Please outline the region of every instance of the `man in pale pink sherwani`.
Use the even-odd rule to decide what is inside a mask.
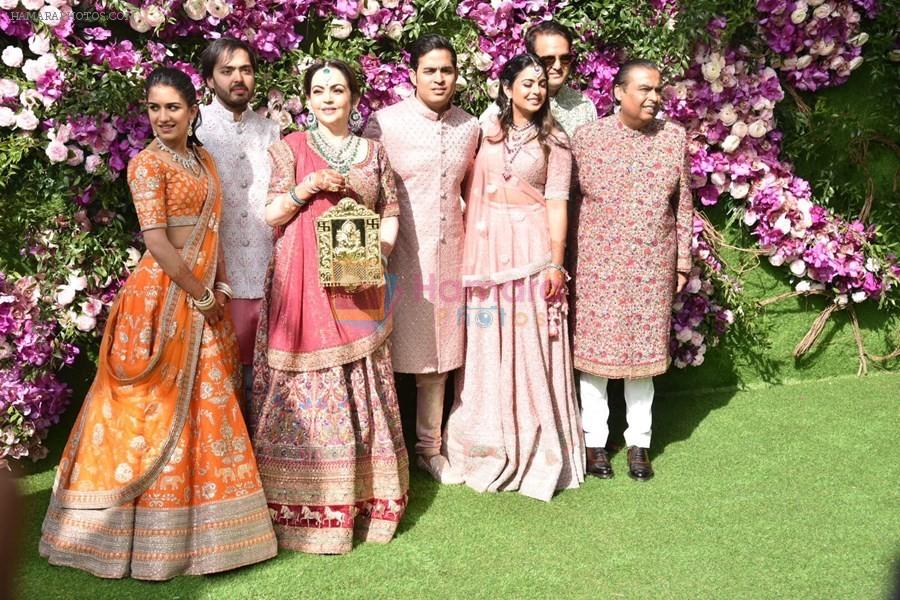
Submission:
[[[279,124],[254,112],[248,105],[254,94],[256,60],[250,46],[234,38],[222,38],[211,43],[201,55],[202,75],[215,96],[211,103],[201,107],[202,125],[198,130],[198,137],[215,160],[223,190],[223,206],[220,234],[233,295],[230,306],[244,371],[245,393],[250,391],[253,351],[266,272],[273,248],[272,229],[265,222],[264,213],[269,180],[268,148],[280,138]]]
[[[417,465],[442,483],[460,483],[461,479],[451,472],[445,458],[440,455],[444,392],[449,372],[462,366],[465,332],[465,299],[461,287],[461,261],[463,250],[463,218],[460,197],[462,180],[477,151],[480,129],[476,118],[452,104],[457,77],[456,54],[446,37],[428,34],[421,37],[410,48],[411,81],[416,88],[415,95],[375,113],[370,120],[365,135],[382,142],[395,172],[400,205],[400,234],[390,260],[389,272],[398,278],[391,339],[394,372],[416,374],[417,397],[416,442]]]
[[[605,449],[608,433],[607,378],[624,378],[629,476],[642,482],[654,476],[648,453],[651,435],[651,409],[654,392],[652,376],[664,373],[669,365],[670,320],[674,295],[684,286],[691,267],[692,202],[686,134],[682,126],[655,118],[660,104],[660,70],[649,61],[635,60],[624,64],[617,75],[614,89],[619,112],[577,129],[572,146],[583,197],[580,209],[575,297],[574,366],[581,372],[580,387],[588,473],[605,479],[614,475]]]

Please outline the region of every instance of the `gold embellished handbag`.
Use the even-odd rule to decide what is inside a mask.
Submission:
[[[384,280],[380,248],[380,215],[346,196],[316,219],[316,230],[319,282],[324,287],[353,287],[363,285],[381,285]]]

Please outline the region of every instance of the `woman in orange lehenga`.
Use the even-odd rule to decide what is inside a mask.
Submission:
[[[162,580],[183,574],[202,574],[231,569],[275,556],[276,542],[249,439],[238,402],[238,369],[236,337],[224,310],[229,290],[217,235],[222,199],[219,179],[211,156],[192,138],[192,122],[197,116],[196,93],[185,73],[164,67],[153,72],[146,82],[148,115],[158,137],[129,163],[128,180],[149,253],[145,254],[113,304],[101,346],[98,372],[62,456],[39,550],[53,564],[77,567],[102,577]]]

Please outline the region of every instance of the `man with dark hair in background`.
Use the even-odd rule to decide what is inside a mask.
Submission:
[[[442,483],[461,483],[462,479],[450,471],[447,460],[441,454],[441,432],[445,386],[449,372],[461,366],[464,354],[465,301],[461,286],[461,266],[463,250],[463,218],[460,198],[462,181],[477,149],[480,132],[476,118],[452,104],[458,75],[455,50],[444,36],[425,34],[410,47],[411,81],[416,89],[415,94],[401,102],[376,112],[369,121],[365,136],[382,141],[395,172],[400,206],[399,236],[390,260],[390,271],[398,277],[392,344],[393,365],[395,372],[416,374],[417,392],[417,465]]]
[[[233,294],[230,304],[231,313],[239,343],[241,361],[244,366],[244,392],[250,392],[253,350],[266,271],[272,252],[272,230],[265,222],[264,213],[269,177],[267,149],[280,138],[279,126],[274,122],[255,113],[249,106],[255,90],[256,58],[251,48],[242,41],[231,38],[220,38],[209,45],[201,55],[201,75],[215,97],[209,104],[201,107],[202,125],[196,134],[215,160],[223,188],[223,206],[220,236]]]
[[[568,136],[573,137],[576,129],[583,124],[597,120],[597,110],[592,101],[584,94],[567,85],[575,59],[572,48],[573,38],[571,32],[565,27],[553,21],[544,21],[528,29],[525,38],[526,50],[540,59],[546,70],[551,113]],[[488,122],[491,116],[498,114],[498,106],[493,102],[480,117],[481,122]]]

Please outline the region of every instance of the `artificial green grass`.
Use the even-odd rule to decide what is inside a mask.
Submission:
[[[39,532],[53,477],[52,463],[23,480],[27,530],[19,579],[22,598],[158,599],[433,598],[885,598],[890,587],[891,564],[900,551],[900,464],[896,459],[900,373],[847,377],[740,391],[670,394],[656,400],[653,455],[657,478],[641,484],[627,478],[624,451],[613,457],[617,476],[608,482],[591,478],[580,489],[563,492],[546,504],[511,493],[478,494],[465,487],[440,487],[413,469],[410,507],[396,539],[388,545],[362,544],[347,556],[314,556],[282,552],[276,559],[231,573],[202,577],[182,577],[170,582],[104,581],[69,568],[51,567],[36,554]]]

